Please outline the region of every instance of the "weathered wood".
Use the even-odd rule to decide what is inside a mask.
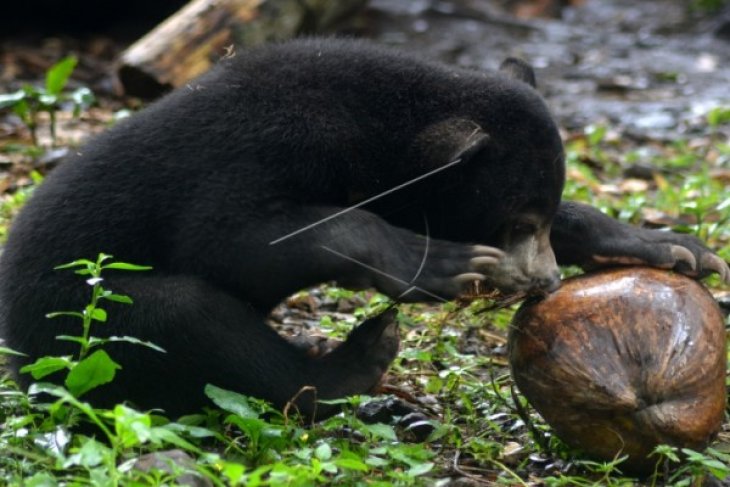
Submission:
[[[181,85],[210,68],[213,63],[230,52],[233,46],[250,46],[267,41],[287,39],[303,33],[324,32],[339,20],[363,6],[367,0],[192,0],[184,7],[131,46],[121,56],[117,75],[126,94],[144,97],[155,97],[168,90]]]

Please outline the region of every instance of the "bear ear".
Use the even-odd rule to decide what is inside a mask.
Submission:
[[[482,130],[481,126],[472,120],[460,118],[452,118],[430,125],[417,136],[410,150],[410,157],[426,167],[437,167],[458,160],[465,162],[486,147],[489,141],[489,136]]]
[[[513,57],[509,57],[503,61],[499,68],[501,72],[505,73],[510,78],[524,82],[535,88],[536,86],[536,77],[533,69],[526,61]]]

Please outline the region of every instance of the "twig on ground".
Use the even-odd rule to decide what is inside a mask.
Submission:
[[[294,407],[299,414],[299,409],[295,403],[298,398],[305,392],[312,391],[314,396],[313,400],[314,404],[313,412],[311,418],[311,426],[314,426],[314,418],[316,417],[317,407],[317,387],[307,385],[302,387],[292,398],[288,401],[283,409],[283,413],[285,425],[288,425],[288,415],[290,407]]]

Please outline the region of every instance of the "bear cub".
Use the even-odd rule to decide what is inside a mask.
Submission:
[[[370,319],[356,328],[342,345],[319,357],[312,357],[267,326],[265,320],[272,307],[297,290],[328,280],[355,288],[373,287],[400,301],[434,301],[453,299],[472,280],[505,291],[549,292],[559,286],[558,264],[594,266],[642,263],[700,276],[715,271],[730,280],[728,266],[693,237],[623,225],[584,205],[561,201],[565,172],[562,143],[555,122],[535,89],[532,68],[520,61],[508,59],[498,73],[475,72],[421,59],[360,41],[308,39],[252,48],[220,62],[214,69],[92,140],[49,175],[14,222],[0,264],[0,330],[8,345],[28,356],[11,360],[14,371],[44,355],[71,355],[76,347],[54,337],[78,333],[77,320],[44,318],[48,312],[84,308],[89,290],[70,271],[54,271],[54,266],[105,252],[117,260],[153,266],[152,272],[107,272],[104,288],[133,297],[134,305],[107,303],[108,322],[94,327],[95,336],[131,336],[158,344],[166,353],[124,343],[109,344],[109,353],[122,367],[114,381],[83,396],[101,407],[127,400],[142,408],[162,408],[171,415],[193,412],[207,403],[202,390],[207,383],[270,400],[280,408],[296,396],[296,405],[304,414],[323,416],[335,410],[315,403],[314,393],[296,394],[305,386],[313,386],[319,400],[366,392],[375,386],[397,353],[398,339],[394,310]],[[20,373],[19,381],[27,387],[29,376]]]

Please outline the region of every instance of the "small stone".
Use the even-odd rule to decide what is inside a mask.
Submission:
[[[391,423],[394,417],[403,417],[408,415],[417,411],[413,406],[400,399],[393,397],[388,397],[381,400],[379,399],[373,400],[361,405],[358,409],[356,413],[357,418],[368,424],[377,423]]]
[[[435,427],[426,415],[420,412],[414,412],[405,416],[399,421],[399,425],[405,426],[405,431],[413,436],[413,441],[420,443],[426,441],[430,434],[434,431]]]
[[[193,458],[183,451],[178,449],[155,452],[140,456],[133,464],[133,469],[143,472],[149,472],[153,470],[157,470],[175,475],[180,474],[174,478],[175,485],[189,487],[213,487],[212,482],[194,471],[195,467],[195,462]]]

